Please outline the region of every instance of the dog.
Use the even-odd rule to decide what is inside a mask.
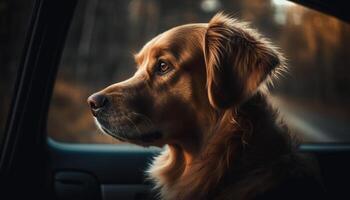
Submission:
[[[216,199],[295,199],[298,190],[305,197],[318,189],[317,184],[308,184],[317,180],[306,159],[296,153],[298,143],[293,138],[277,112],[270,104],[266,85],[277,75],[286,69],[285,58],[268,40],[247,24],[222,13],[218,13],[207,23],[188,24],[173,28],[157,36],[148,42],[135,56],[137,71],[130,79],[111,85],[89,97],[88,101],[97,124],[102,131],[120,140],[139,145],[148,146],[166,147],[153,161],[147,173],[149,178],[154,184],[160,199],[171,200]]]

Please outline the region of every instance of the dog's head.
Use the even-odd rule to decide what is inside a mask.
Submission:
[[[88,101],[98,124],[103,131],[119,139],[142,145],[161,145],[178,141],[183,141],[187,138],[198,138],[209,129],[219,112],[237,106],[255,93],[259,87],[283,61],[281,55],[260,35],[245,24],[222,14],[216,14],[209,23],[184,25],[173,28],[157,36],[146,44],[135,56],[137,71],[130,79],[112,85],[89,97]]]

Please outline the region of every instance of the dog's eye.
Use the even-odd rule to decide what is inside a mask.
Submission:
[[[161,60],[159,61],[158,62],[155,70],[158,75],[163,75],[167,73],[171,70],[171,66],[165,62]]]

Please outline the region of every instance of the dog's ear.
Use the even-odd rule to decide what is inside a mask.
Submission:
[[[214,108],[220,109],[224,109],[231,106],[239,104],[256,92],[261,83],[270,75],[272,71],[284,63],[284,59],[270,43],[256,32],[248,27],[247,24],[239,22],[221,13],[219,13],[212,18],[208,24],[207,30],[204,37],[204,54],[206,66],[207,78],[207,85],[209,101]]]

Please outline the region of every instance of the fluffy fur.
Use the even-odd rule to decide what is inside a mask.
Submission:
[[[204,39],[204,53],[206,68],[208,95],[210,103],[220,110],[215,113],[206,138],[201,145],[200,152],[190,163],[186,158],[186,154],[180,146],[170,144],[160,155],[155,158],[148,171],[149,179],[155,183],[155,189],[160,190],[159,197],[166,200],[187,199],[251,199],[275,187],[289,177],[306,175],[305,173],[312,173],[306,164],[295,152],[297,140],[289,135],[288,129],[280,118],[278,112],[271,106],[267,100],[266,90],[260,89],[272,82],[272,78],[286,70],[285,59],[273,45],[265,38],[249,27],[247,23],[240,22],[221,13],[213,17],[208,24]],[[232,66],[241,66],[233,69]]]
[[[92,109],[98,123],[103,130],[114,137],[133,143],[145,146],[166,146],[163,152],[155,158],[147,173],[150,180],[154,183],[160,199],[169,200],[218,199],[253,199],[276,188],[291,178],[300,177],[314,177],[313,171],[306,160],[296,153],[297,142],[292,138],[278,113],[268,102],[268,92],[263,88],[277,75],[285,70],[285,60],[277,48],[257,32],[244,23],[219,12],[207,24],[190,24],[176,27],[159,35],[146,44],[135,57],[138,68],[134,76],[127,80],[110,86],[96,94],[105,96],[102,108],[93,103]]]

